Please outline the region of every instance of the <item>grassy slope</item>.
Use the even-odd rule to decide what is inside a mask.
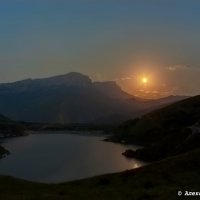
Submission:
[[[165,136],[169,136],[176,133],[177,131],[181,131],[184,127],[190,126],[200,120],[200,95],[198,96],[192,97],[173,104],[145,115],[138,119],[128,121],[123,124],[117,128],[115,138],[119,137],[119,139],[124,140],[130,143],[137,141],[144,144],[151,144],[159,141],[165,137]]]
[[[196,96],[173,104],[164,108],[155,111],[144,116],[139,119],[131,120],[126,122],[119,127],[116,131],[116,133],[113,138],[116,141],[121,141],[123,140],[128,143],[137,143],[145,145],[145,148],[136,151],[135,156],[142,159],[151,161],[158,160],[171,156],[186,152],[193,149],[200,147],[200,134],[194,134],[188,127],[195,125],[198,122],[200,122],[200,96]]]
[[[13,178],[12,177],[0,176],[0,199],[13,200],[46,200],[44,199],[53,200],[65,199],[70,200],[89,200],[87,199],[103,200],[170,200],[179,199],[177,195],[177,190],[199,191],[200,169],[200,164],[199,160],[200,154],[200,150],[195,150],[195,151],[155,163],[149,166],[140,168],[138,169],[114,174],[104,175],[88,179],[68,183],[58,184],[45,184],[33,183]]]

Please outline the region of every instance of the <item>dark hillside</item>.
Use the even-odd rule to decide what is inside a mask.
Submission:
[[[200,147],[200,96],[196,96],[181,101],[173,104],[161,109],[155,111],[141,117],[137,119],[128,121],[118,127],[112,140],[119,141],[123,141],[127,143],[138,143],[146,146],[146,149],[138,150],[136,156],[141,157],[148,160],[155,160],[163,158],[172,155],[190,150],[195,148]]]

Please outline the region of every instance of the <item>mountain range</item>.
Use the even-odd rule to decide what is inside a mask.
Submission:
[[[38,122],[47,123],[65,123],[63,124],[72,123],[118,123],[128,119],[133,118],[173,102],[186,98],[181,96],[173,96],[157,100],[146,100],[137,98],[123,91],[116,83],[111,81],[105,82],[93,82],[88,76],[74,72],[49,78],[33,79],[27,79],[10,83],[0,83],[0,113],[16,121]]]

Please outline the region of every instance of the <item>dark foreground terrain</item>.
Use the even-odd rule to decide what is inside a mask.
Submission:
[[[57,200],[61,199],[74,200],[124,200],[168,200],[183,199],[177,195],[177,191],[199,191],[200,169],[200,163],[199,159],[200,155],[200,151],[198,148],[197,150],[161,161],[148,166],[128,171],[118,173],[99,176],[83,180],[59,184],[48,184],[34,183],[6,176],[0,176],[0,199],[5,200],[45,200]],[[184,199],[196,199],[199,197],[184,197]]]

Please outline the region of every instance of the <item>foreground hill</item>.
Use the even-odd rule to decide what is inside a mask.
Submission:
[[[116,133],[113,139],[116,141],[122,141],[129,143],[139,143],[147,146],[143,149],[137,151],[132,155],[138,157],[143,158],[146,160],[158,160],[169,156],[174,155],[185,152],[200,147],[200,96],[195,96],[179,102],[173,104],[166,107],[145,115],[140,118],[133,120],[128,121],[120,126],[116,131]]]
[[[93,199],[98,200],[168,200],[175,200],[183,197],[178,197],[177,192],[180,191],[184,192],[187,191],[199,191],[199,186],[200,162],[198,162],[200,154],[200,149],[189,153],[184,154],[144,167],[119,173],[99,176],[79,181],[59,184],[48,184],[34,183],[5,176],[0,176],[0,199],[13,200],[20,200],[24,199],[29,200],[83,200]],[[188,196],[188,198],[184,197],[184,199],[197,199],[194,197]]]
[[[170,103],[178,99],[171,98],[166,100],[152,101],[145,101],[139,100],[123,91],[121,89],[115,82],[92,82],[88,76],[78,73],[73,72],[67,74],[48,78],[38,79],[30,79],[9,83],[0,84],[0,112],[14,120],[30,122],[67,123],[117,123],[140,115],[167,103]]]

